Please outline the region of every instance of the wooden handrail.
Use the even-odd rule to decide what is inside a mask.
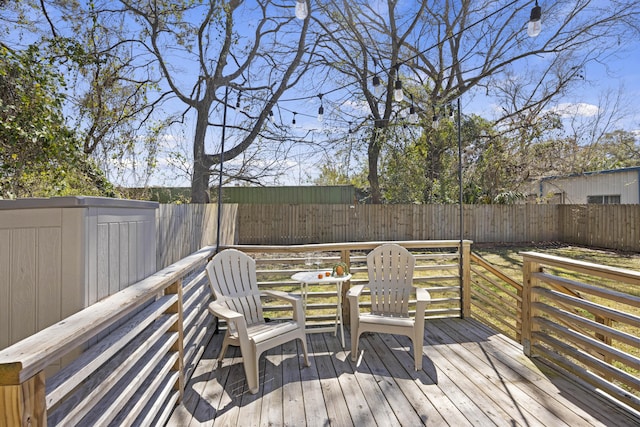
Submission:
[[[161,316],[173,322],[167,330],[177,338],[167,338],[175,360],[171,369],[177,372],[176,391],[181,394],[184,387],[183,369],[184,365],[182,278],[214,253],[215,247],[209,246],[198,251],[119,292],[110,296],[15,344],[0,351],[0,425],[46,425],[48,405],[45,369],[66,355],[98,336],[107,332],[128,316],[133,315],[155,300],[160,303],[150,305],[149,316]],[[64,386],[64,380],[50,390],[57,395],[48,404],[54,404],[62,399],[60,390],[72,390],[75,386]],[[89,375],[104,362],[94,363],[84,360],[80,363],[95,367],[84,368],[84,376]],[[76,375],[70,380],[75,381]],[[101,357],[98,352],[95,357]]]
[[[544,358],[550,363],[568,371],[586,383],[599,388],[612,398],[635,411],[640,411],[640,380],[633,374],[640,366],[640,341],[637,337],[637,332],[627,332],[624,328],[634,331],[640,330],[640,317],[636,309],[640,304],[640,297],[553,274],[548,270],[558,269],[588,276],[591,282],[604,279],[636,286],[640,285],[640,272],[533,252],[523,252],[523,343],[525,354]],[[595,301],[588,301],[581,293],[593,295]],[[621,384],[632,391],[622,391]]]

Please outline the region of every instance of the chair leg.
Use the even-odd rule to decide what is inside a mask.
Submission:
[[[415,333],[412,339],[414,348],[414,352],[415,370],[417,371],[422,369],[422,362],[423,356],[422,352],[423,348],[423,334]]]
[[[228,331],[227,331],[223,340],[222,348],[221,349],[219,355],[217,359],[218,363],[220,364],[224,358],[225,355],[229,345],[229,335]]]
[[[353,362],[357,362],[358,352],[358,346],[360,333],[357,329],[357,327],[354,329],[352,326],[351,337],[351,358]]]
[[[301,338],[298,339],[300,339],[303,351],[305,366],[308,367],[310,366],[310,362],[309,361],[307,348],[306,335],[303,333]]]
[[[246,379],[250,393],[254,394],[258,393],[259,389],[259,362],[260,354],[257,353],[255,347],[249,351],[246,352],[242,351],[242,355],[244,368]]]

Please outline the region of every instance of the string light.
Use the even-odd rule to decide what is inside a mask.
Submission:
[[[464,28],[442,40],[428,47],[422,51],[407,59],[394,65],[396,72],[396,79],[394,87],[394,98],[396,102],[403,102],[404,96],[399,71],[400,65],[404,64],[427,52],[457,35],[474,27],[494,16],[515,4],[518,0],[513,0],[484,17],[470,24]],[[536,0],[535,6],[532,10],[530,19],[529,26],[537,27],[537,33],[531,37],[539,35],[541,27],[540,23],[541,9]],[[309,14],[309,9],[306,0],[296,0],[296,17],[300,19],[306,19]],[[378,75],[377,63],[374,58],[374,75],[372,79],[373,89],[376,95],[381,94],[384,88]],[[299,101],[311,99],[310,95],[301,97],[286,99],[281,99],[282,102]],[[356,83],[357,82],[351,82],[330,90],[328,93],[336,92],[344,89]],[[439,124],[439,120],[434,108],[433,125],[436,129]],[[324,117],[324,109],[322,103],[318,110],[318,121],[322,111],[322,121]],[[410,114],[417,114],[415,106],[413,105],[409,109]],[[296,118],[297,112],[293,112],[293,117],[292,124],[296,125]],[[269,114],[269,118],[273,121],[275,121],[272,110]],[[453,120],[456,116],[450,112],[449,118]],[[302,114],[303,116],[310,117],[314,116]],[[284,111],[292,111],[285,108]]]
[[[434,111],[432,122],[432,128],[435,130],[437,130],[439,126],[439,116],[438,118],[436,107],[434,105],[433,109]]]
[[[298,19],[303,20],[307,18],[308,16],[308,9],[306,0],[296,0],[295,13],[295,15]]]
[[[400,79],[399,68],[400,68],[400,64],[396,64],[396,79],[394,91],[394,98],[396,102],[402,102],[404,98],[402,87],[402,83]]]
[[[383,90],[380,79],[378,75],[377,68],[377,62],[374,57],[373,61],[374,65],[374,75],[372,81],[374,95],[378,97],[382,95],[382,90]]]
[[[535,5],[531,10],[530,19],[527,29],[527,34],[531,37],[536,37],[540,34],[541,30],[541,7],[538,5],[538,1],[536,0]]]
[[[320,100],[320,106],[318,110],[318,113],[317,118],[319,122],[322,122],[324,117],[324,110],[322,102],[322,94],[319,94],[318,96]]]
[[[292,125],[295,126],[296,124],[296,118],[297,112],[293,112],[293,114]]]
[[[273,110],[270,110],[269,114],[269,118],[272,123],[275,123],[275,119],[274,115]]]
[[[411,105],[409,111],[409,118],[410,122],[415,124],[416,123],[418,122],[418,116],[416,112],[416,110],[414,106],[413,96],[411,93],[410,97],[411,101]]]
[[[242,91],[239,91],[235,107],[237,108],[235,109],[240,109],[241,104],[240,101],[242,95]]]

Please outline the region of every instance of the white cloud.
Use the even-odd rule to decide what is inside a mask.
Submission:
[[[562,118],[577,117],[592,117],[598,115],[599,111],[599,107],[595,105],[586,103],[561,103],[551,108],[550,111],[559,114]]]

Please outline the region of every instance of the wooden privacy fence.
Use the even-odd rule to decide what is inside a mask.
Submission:
[[[441,240],[460,239],[460,210],[458,205],[254,205],[242,204],[237,207],[237,244],[300,244],[357,241],[407,240]],[[464,238],[479,243],[524,243],[558,241],[566,243],[631,251],[640,251],[640,205],[464,205],[463,212]]]
[[[559,213],[559,240],[564,242],[588,246],[640,252],[640,205],[558,205]]]
[[[157,269],[161,269],[206,246],[212,246],[216,245],[218,208],[216,204],[166,204],[160,205],[156,216],[156,223]],[[222,206],[221,225],[221,244],[234,244],[236,237],[236,212],[239,205],[233,204],[226,204]]]
[[[275,204],[224,204],[222,215],[221,244],[280,245],[343,242],[353,241],[440,240],[460,239],[460,210],[458,205],[346,205],[316,204],[283,205]],[[480,243],[534,243],[556,241],[573,244],[640,252],[640,205],[464,205],[463,212],[464,239]],[[206,205],[189,204],[185,205],[160,205],[157,216],[157,268],[162,268],[201,247],[216,244],[217,206],[213,204]]]
[[[460,239],[460,209],[458,205],[238,205],[238,235],[240,244],[293,244],[353,241],[409,240],[443,240]],[[553,205],[465,205],[463,210],[464,238],[479,242],[497,242],[550,241],[558,239],[558,207]]]

